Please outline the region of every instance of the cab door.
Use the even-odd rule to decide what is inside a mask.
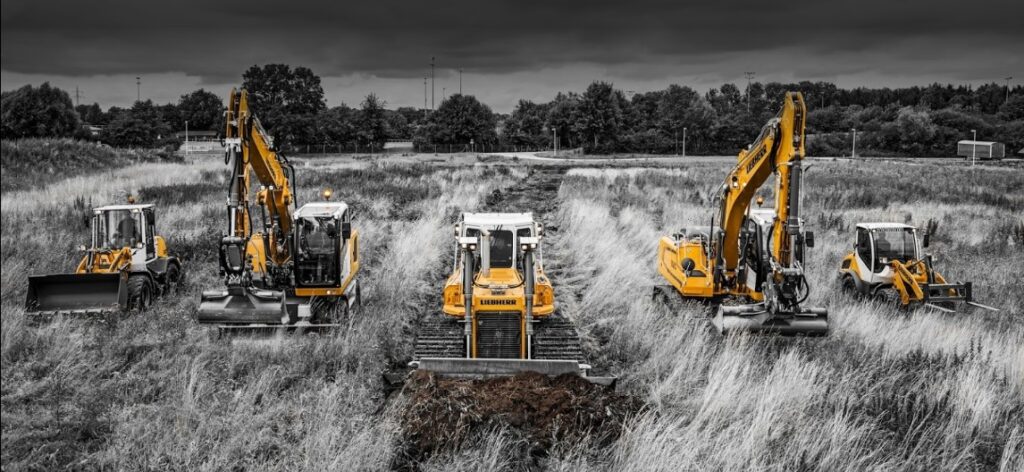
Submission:
[[[146,208],[143,210],[144,222],[143,236],[146,252],[146,261],[153,261],[157,256],[156,249],[156,245],[154,237],[155,233],[155,214],[152,208]]]
[[[870,232],[865,228],[857,228],[857,237],[855,245],[855,252],[857,260],[858,276],[861,280],[870,284],[873,282],[874,272],[873,264],[875,259],[873,246]]]

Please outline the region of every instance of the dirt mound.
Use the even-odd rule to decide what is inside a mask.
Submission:
[[[643,404],[638,399],[617,393],[611,388],[593,384],[580,377],[568,374],[553,378],[537,373],[524,373],[511,377],[475,380],[442,378],[430,372],[415,371],[404,389],[409,398],[409,406],[400,419],[403,431],[401,460],[407,465],[420,462],[436,454],[460,449],[465,442],[495,429],[506,429],[528,444],[528,453],[532,456],[542,456],[557,442],[575,445],[584,440],[592,447],[605,447],[617,438],[626,418],[637,413]]]

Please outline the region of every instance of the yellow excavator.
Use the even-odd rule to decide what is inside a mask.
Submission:
[[[739,331],[778,333],[786,335],[825,335],[828,331],[828,314],[826,309],[805,306],[810,289],[803,268],[806,250],[814,244],[813,232],[806,231],[799,211],[806,111],[802,95],[797,92],[787,92],[780,113],[763,127],[757,140],[739,154],[737,164],[729,173],[719,191],[720,209],[708,227],[688,228],[659,240],[658,271],[671,285],[655,287],[657,295],[709,301],[719,305],[712,322],[721,334]],[[750,208],[756,193],[774,175],[775,209]],[[757,196],[757,205],[763,204],[763,197]]]
[[[995,312],[999,309],[975,302],[972,283],[950,283],[933,267],[931,254],[924,253],[930,242],[930,232],[925,232],[922,238],[918,239],[918,229],[910,225],[899,223],[872,222],[856,224],[856,239],[854,249],[842,260],[839,271],[843,289],[856,295],[867,296],[887,302],[894,299],[901,308],[921,306],[945,312],[954,312],[958,303]]]
[[[451,377],[481,378],[510,375],[529,371],[554,376],[565,374],[579,375],[596,384],[614,385],[615,377],[588,376],[589,365],[583,364],[580,338],[574,326],[556,312],[553,286],[543,270],[540,244],[544,227],[534,221],[532,213],[465,213],[455,228],[456,254],[453,271],[444,284],[442,313],[430,316],[422,321],[415,344],[413,367]]]
[[[79,246],[80,251],[85,253],[74,273],[30,276],[25,310],[31,315],[71,314],[82,315],[148,310],[158,296],[170,293],[177,289],[183,275],[183,266],[178,258],[170,254],[164,239],[156,233],[155,206],[151,204],[138,204],[129,196],[128,204],[103,206],[94,209],[91,218],[91,243],[89,247]]]
[[[358,255],[358,232],[352,228],[352,210],[343,202],[330,201],[332,190],[323,190],[324,201],[307,203],[296,211],[295,170],[284,155],[273,150],[272,140],[249,107],[247,91],[231,90],[226,117],[226,160],[231,172],[227,205],[228,225],[219,247],[220,273],[224,280],[225,289],[203,291],[197,317],[198,323],[218,325],[220,334],[251,333],[265,331],[322,331],[337,327],[359,301],[360,293],[357,277],[360,267]],[[258,184],[254,198],[251,189]]]

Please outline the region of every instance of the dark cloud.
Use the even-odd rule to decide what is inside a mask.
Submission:
[[[137,1],[52,2],[5,0],[2,5],[2,66],[5,71],[28,74],[85,75],[184,72],[214,83],[234,80],[249,64],[275,62],[308,65],[321,75],[367,74],[393,78],[422,76],[433,54],[440,64],[483,74],[542,69],[572,62],[615,66],[629,63],[636,74],[644,75],[647,65],[655,72],[660,64],[678,62],[715,64],[722,55],[741,53],[758,63],[760,53],[779,61],[777,68],[805,68],[816,59],[833,54],[878,51],[886,62],[863,67],[885,68],[900,60],[911,61],[930,57],[936,62],[957,61],[963,64],[962,77],[988,73],[987,68],[1020,67],[1019,54],[1024,48],[1024,3],[1001,0],[908,2],[873,0],[835,4],[819,0],[768,2],[761,0],[694,2],[670,1],[511,1],[483,3],[478,1],[263,2],[181,0],[161,3]],[[984,49],[989,58],[1005,54],[1004,64],[977,65],[961,54]],[[906,56],[893,57],[889,52],[902,49]]]

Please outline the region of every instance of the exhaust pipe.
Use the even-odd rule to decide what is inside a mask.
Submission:
[[[460,245],[463,251],[462,286],[464,296],[465,318],[464,320],[465,324],[464,333],[466,349],[466,358],[473,358],[471,338],[474,324],[474,315],[472,306],[473,294],[473,284],[474,268],[473,251],[472,247],[476,242],[476,238],[460,238]]]
[[[527,359],[532,359],[533,316],[533,311],[535,287],[534,259],[533,250],[536,246],[536,238],[522,238],[522,248],[524,252],[524,291],[526,335],[526,343]]]

